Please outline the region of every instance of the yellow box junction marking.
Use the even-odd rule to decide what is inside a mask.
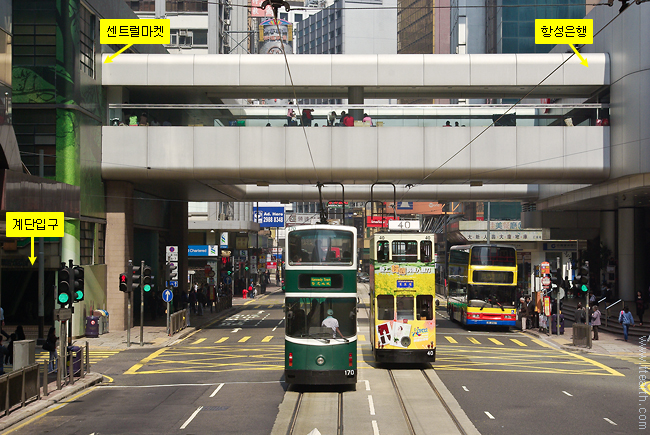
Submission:
[[[470,342],[474,344],[481,344],[478,340],[472,337],[467,337]]]
[[[120,54],[134,44],[170,44],[171,39],[170,34],[170,19],[100,19],[100,44],[126,44],[124,47],[114,54],[107,57],[104,63],[110,63]]]
[[[206,338],[202,338],[198,339],[193,343],[192,344],[194,345],[199,344],[206,340]]]
[[[246,336],[237,341],[240,343],[243,343],[247,341],[252,337],[250,336]]]
[[[124,374],[136,374],[137,371],[147,363],[151,360],[159,356],[167,350],[167,348],[162,348],[146,357],[126,371]]]
[[[359,334],[358,337],[358,341],[363,342],[367,341],[366,340],[366,336],[361,334]]]
[[[561,44],[568,44],[579,58],[584,66],[588,68],[588,62],[577,50],[573,44],[593,44],[593,20],[589,19],[535,19],[535,44],[550,44],[554,45]]]
[[[64,237],[64,212],[6,212],[6,237],[28,237],[31,239],[30,260],[32,266],[37,258],[34,254],[34,237]]]
[[[267,336],[262,339],[262,342],[270,342],[272,340],[273,336]]]
[[[445,337],[449,343],[455,344],[458,343],[453,337],[449,336],[445,336]]]
[[[504,344],[500,341],[496,339],[492,338],[487,338],[495,344],[498,345],[502,345]]]
[[[519,346],[526,347],[528,346],[524,343],[516,339],[509,339],[514,343],[518,345]]]
[[[226,341],[230,337],[223,337],[221,338],[215,342],[215,344],[222,343]]]

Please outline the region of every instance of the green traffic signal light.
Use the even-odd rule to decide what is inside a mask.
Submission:
[[[64,305],[68,303],[70,298],[69,299],[69,294],[66,292],[60,292],[58,295],[58,303],[62,305]]]
[[[581,287],[581,291],[583,292],[587,292],[588,290],[588,289],[587,285],[584,285],[584,283]]]

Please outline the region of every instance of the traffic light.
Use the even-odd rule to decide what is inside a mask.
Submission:
[[[123,292],[127,292],[130,291],[130,288],[128,280],[128,275],[123,273],[119,275],[119,290]]]
[[[71,270],[65,263],[61,263],[61,268],[58,273],[57,299],[57,303],[62,307],[66,307],[67,305],[71,305],[72,298],[71,295],[71,286],[70,284],[72,275]]]
[[[79,302],[84,300],[84,268],[81,266],[75,266],[73,269],[73,277],[74,283],[73,288],[74,298],[73,302]]]
[[[176,281],[177,279],[177,275],[178,275],[176,271],[177,267],[174,263],[169,262],[165,264],[165,281]]]
[[[574,283],[575,284],[580,287],[581,291],[586,292],[588,291],[589,277],[589,266],[588,262],[584,263],[577,268]]]
[[[142,272],[142,283],[144,292],[149,292],[153,286],[152,283],[151,267],[147,265],[145,265]]]
[[[249,270],[249,263],[248,261],[245,264],[244,269],[247,273]]]
[[[129,276],[128,280],[130,284],[129,291],[134,291],[139,289],[141,282],[140,271],[141,267],[133,265],[131,260],[129,260],[129,265],[127,268],[127,272]]]

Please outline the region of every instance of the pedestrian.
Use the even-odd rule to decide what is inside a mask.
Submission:
[[[451,125],[450,121],[446,121],[446,125],[445,123],[444,127],[451,127]]]
[[[335,124],[337,115],[335,111],[333,111],[329,113],[327,119],[327,125],[330,126],[334,126]]]
[[[295,113],[293,109],[293,107],[289,107],[287,113],[287,125],[291,126],[292,125],[292,121],[295,117]],[[290,105],[294,103],[291,100],[289,103]]]
[[[459,127],[459,123],[460,122],[456,121],[454,127]]]
[[[197,314],[197,293],[196,286],[197,288],[196,284],[190,291],[189,298],[189,300],[191,308],[193,314]]]
[[[584,309],[581,304],[582,303],[578,303],[575,315],[575,321],[580,324],[585,324],[586,322],[586,313]]]
[[[592,305],[591,324],[593,328],[593,340],[598,340],[598,329],[601,324],[601,313],[597,304]]]
[[[369,114],[364,113],[362,121],[363,121],[363,123],[368,125],[373,126],[372,118],[368,115]]]
[[[342,126],[343,126],[343,121],[346,115],[346,112],[345,111],[341,111],[341,113],[339,121],[339,125]]]
[[[346,114],[344,118],[343,119],[343,125],[349,127],[354,126],[354,119],[350,114]]]
[[[623,327],[624,339],[627,343],[628,339],[628,333],[629,327],[634,326],[634,322],[633,317],[627,306],[625,306],[623,310],[619,315],[619,322]]]
[[[529,298],[527,306],[528,310],[528,315],[530,320],[530,324],[529,326],[530,328],[534,328],[538,327],[536,308],[536,302]]]
[[[49,330],[46,339],[45,343],[43,345],[43,349],[49,352],[49,356],[48,371],[51,372],[55,370],[57,366],[57,358],[58,360],[57,351],[57,347],[56,345],[58,338],[56,335],[54,325]]]
[[[529,315],[528,308],[525,298],[521,297],[523,298],[520,298],[520,313],[519,313],[521,321],[522,328],[522,332],[526,330],[527,320]]]
[[[3,361],[4,363],[5,358],[8,354],[8,350],[2,343],[3,338],[1,334],[0,336],[0,375],[4,375],[4,366]]]
[[[637,316],[639,317],[639,326],[643,326],[643,316],[645,309],[645,303],[640,291],[639,291],[635,300]]]
[[[337,319],[333,317],[333,310],[328,308],[327,312],[327,316],[321,323],[321,327],[331,328],[333,332],[333,338],[337,338],[336,337],[337,332],[342,338],[344,338],[339,328],[339,323]]]
[[[305,126],[311,126],[312,121],[313,117],[312,113],[315,109],[306,109],[306,108],[302,110],[302,125]]]

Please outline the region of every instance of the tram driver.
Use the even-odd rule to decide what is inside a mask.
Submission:
[[[337,333],[342,337],[340,338],[344,338],[339,328],[339,323],[337,319],[333,317],[333,310],[328,308],[327,312],[328,316],[323,320],[321,326],[323,327],[332,328],[333,338],[336,338],[336,333]]]

